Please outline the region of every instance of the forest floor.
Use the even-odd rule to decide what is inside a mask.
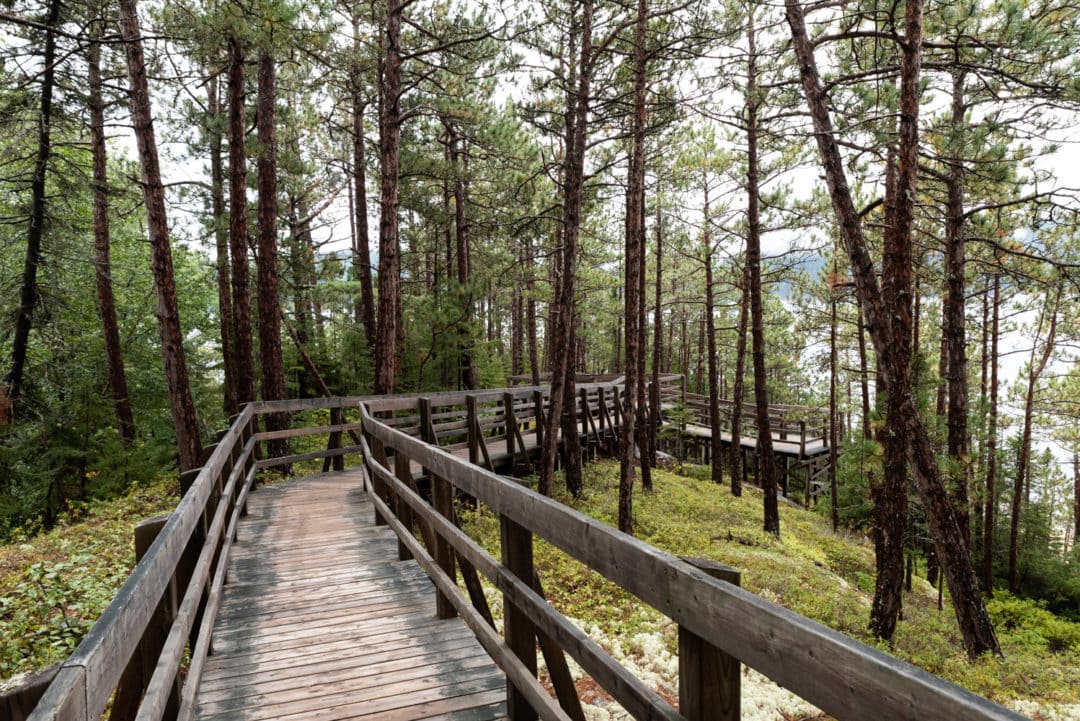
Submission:
[[[744,588],[867,643],[873,643],[866,630],[873,587],[873,551],[868,539],[849,533],[833,534],[826,518],[816,512],[781,503],[781,539],[760,531],[761,492],[747,487],[741,499],[709,482],[705,468],[686,466],[682,475],[656,470],[653,493],[636,492],[634,510],[637,537],[675,554],[713,559],[739,568]],[[132,530],[136,522],[173,509],[178,499],[175,479],[137,488],[123,498],[80,508],[53,531],[0,546],[0,679],[42,668],[67,656],[115,594],[133,565]],[[1080,720],[1080,625],[1056,618],[1033,603],[1000,594],[988,605],[1006,657],[967,662],[951,610],[937,611],[937,591],[918,576],[906,597],[894,646],[880,648],[1041,721]],[[544,542],[537,541],[536,560],[550,601],[669,701],[677,699],[677,628],[671,621]],[[814,718],[818,711],[750,670],[743,682],[743,718],[751,721]],[[600,461],[585,468],[585,491],[576,499],[561,493],[559,499],[604,522],[615,524],[618,463]],[[585,678],[578,682],[590,721],[625,718],[621,709]],[[467,515],[467,530],[489,547],[497,550],[498,524],[495,515],[482,511]],[[494,612],[501,613],[499,595],[488,589]]]

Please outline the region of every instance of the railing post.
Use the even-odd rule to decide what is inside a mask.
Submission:
[[[31,675],[16,687],[0,692],[0,719],[7,721],[25,721],[31,714],[39,701],[60,670],[63,662],[58,662]]]
[[[619,430],[621,426],[621,415],[620,392],[618,386],[612,386],[612,404],[614,423],[613,431],[615,434],[617,440],[619,436]]]
[[[800,447],[799,458],[801,459],[805,457],[806,440],[806,421],[802,420],[804,421],[799,421],[800,433]]]
[[[740,683],[740,661],[705,641],[695,634],[680,625],[678,630],[679,680],[679,712],[690,721],[737,721],[740,717],[741,692]],[[717,579],[740,586],[740,571],[712,561],[684,557],[683,560]]]
[[[529,531],[504,516],[500,516],[500,531],[502,562],[511,572],[528,585],[532,585],[534,576],[532,535]],[[536,642],[536,631],[526,613],[516,607],[508,596],[504,595],[504,634],[507,645],[522,662],[534,677],[537,671]],[[507,714],[510,721],[536,721],[538,715],[525,698],[508,679],[507,684]]]
[[[384,468],[388,468],[387,458],[384,443],[365,429],[366,434],[373,461]],[[373,491],[377,496],[385,501],[389,500],[387,492],[384,483],[377,473],[371,472]],[[374,518],[376,526],[387,525],[387,521],[382,515],[378,509],[376,509]]]
[[[542,391],[537,390],[533,392],[533,398],[535,422],[535,433],[538,449],[543,449],[544,419],[544,399]]]
[[[605,438],[606,430],[606,426],[605,422],[607,417],[606,400],[605,392],[603,387],[597,387],[598,413],[598,435]]]
[[[466,395],[466,413],[467,435],[469,462],[474,465],[479,465],[479,445],[476,402],[475,396]]]
[[[511,468],[514,466],[515,458],[515,442],[516,420],[514,410],[514,397],[512,393],[504,393],[503,397],[504,413],[504,425],[506,440],[506,449],[510,459]]]
[[[396,478],[407,485],[411,479],[410,461],[401,449],[397,447],[394,454],[394,469]],[[399,494],[391,492],[392,502],[390,506],[399,520],[404,524],[406,528],[412,531],[411,512],[406,502]],[[398,540],[398,559],[403,561],[412,559],[413,555],[403,542]]]
[[[432,502],[436,511],[452,522],[454,516],[452,487],[447,480],[432,473],[429,468],[428,473],[431,481],[432,495]],[[435,531],[435,559],[442,570],[452,579],[456,579],[456,572],[453,548],[441,534]],[[418,402],[421,428],[421,439],[432,445],[438,445],[433,426],[430,398],[420,398]],[[441,619],[456,617],[456,611],[447,596],[436,590],[436,607],[437,617]]]

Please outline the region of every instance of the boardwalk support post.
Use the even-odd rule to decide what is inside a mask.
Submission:
[[[690,721],[738,721],[740,714],[741,695],[740,682],[740,664],[738,660],[707,642],[680,625],[678,632],[679,678],[680,699],[678,711]],[[741,573],[733,568],[708,560],[682,557],[683,560],[717,579],[739,586]]]
[[[533,541],[531,532],[504,516],[500,515],[500,534],[503,564],[516,576],[531,586],[534,580],[535,571],[533,563]],[[504,594],[504,632],[506,643],[534,678],[537,672],[536,637],[535,627],[525,612],[517,608],[509,596]],[[525,697],[508,678],[507,683],[507,709],[509,721],[536,721],[538,716]]]

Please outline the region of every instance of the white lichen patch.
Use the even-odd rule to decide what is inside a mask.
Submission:
[[[1014,710],[1027,716],[1044,721],[1080,721],[1080,704],[1066,704],[1057,706],[1045,704],[1030,700],[1017,700],[1005,704]]]

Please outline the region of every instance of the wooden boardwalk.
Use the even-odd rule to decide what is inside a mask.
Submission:
[[[209,721],[226,721],[376,719],[390,721],[429,719],[483,721],[505,717],[506,679],[460,619],[437,620],[433,585],[415,561],[397,561],[397,537],[385,526],[374,526],[372,505],[362,489],[361,473],[355,469],[294,480],[258,489],[251,496],[228,561],[228,582],[214,628],[214,652],[208,658],[198,694],[197,717]]]
[[[773,441],[773,452],[780,455],[797,456],[801,453],[807,456],[816,456],[828,452],[829,448],[824,439],[816,439],[801,446],[799,442],[781,438],[779,433],[772,433]],[[688,424],[685,429],[686,433],[697,438],[711,438],[711,431],[710,427],[693,424]],[[756,437],[742,436],[740,440],[740,446],[745,449],[755,450],[759,441]],[[730,432],[721,432],[721,439],[724,444],[730,445],[732,440]]]

